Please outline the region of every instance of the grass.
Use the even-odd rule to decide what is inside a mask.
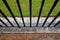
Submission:
[[[39,14],[39,12],[42,0],[32,0],[32,16],[38,16]],[[29,0],[19,0],[21,7],[23,15],[24,16],[29,16],[30,15],[29,12]],[[53,4],[54,0],[45,0],[44,6],[42,12],[41,16],[47,16],[48,13]],[[16,0],[7,0],[8,3],[15,17],[16,16],[20,16],[20,15],[17,5]],[[2,1],[3,0],[0,0],[0,9],[4,12],[6,16],[11,16],[9,12],[6,7]],[[58,4],[56,6],[50,16],[55,16],[60,10],[60,0],[59,0]],[[2,16],[1,13],[0,16]]]

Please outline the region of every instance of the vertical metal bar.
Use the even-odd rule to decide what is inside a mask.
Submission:
[[[1,22],[7,27],[8,27],[8,25],[0,19]]]
[[[5,14],[0,10],[0,12],[5,19],[10,23],[13,28],[14,26],[9,20]]]
[[[23,24],[25,28],[25,23],[23,17],[21,7],[19,1],[20,0],[16,0],[19,10],[19,12],[20,12],[23,23]]]
[[[42,0],[41,8],[40,9],[38,18],[36,26],[37,28],[38,25],[41,14],[44,4],[45,0]]]
[[[42,25],[43,28],[45,24],[50,15],[57,4],[59,0],[55,0],[54,4],[53,5],[48,14],[43,24]]]
[[[29,0],[30,8],[30,26],[31,28],[32,20],[32,0]]]
[[[56,27],[60,22],[60,21],[59,21],[53,26]]]
[[[58,12],[58,13],[48,26],[49,28],[50,26],[56,19],[60,14],[60,12]]]
[[[20,27],[17,21],[14,16],[14,15],[9,6],[6,0],[3,0],[3,2],[9,11],[12,16],[14,20],[18,26],[20,29]]]

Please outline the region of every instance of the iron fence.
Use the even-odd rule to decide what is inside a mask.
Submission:
[[[10,13],[12,17],[18,26],[17,27],[21,28],[21,27],[17,21],[9,5],[8,6],[8,2],[6,0],[2,0],[4,4]],[[60,0],[55,0],[47,16],[46,17],[45,21],[43,22],[42,26],[43,28],[46,23],[52,12],[56,6],[59,1]],[[21,5],[20,6],[19,0],[16,0],[17,5],[20,13],[20,15],[22,19],[24,27],[28,26],[26,24],[25,26],[24,18],[22,14]],[[41,18],[41,14],[44,4],[45,0],[42,0],[41,7],[39,11],[38,19],[37,20],[36,27],[38,27],[40,16]],[[29,4],[30,16],[30,27],[33,27],[31,26],[32,22],[32,0],[29,0]],[[12,27],[14,27],[14,26],[11,22],[3,12],[0,8],[0,14],[9,22]],[[51,27],[50,26],[58,17],[59,15],[60,17],[60,11],[59,11],[52,21],[51,21],[47,27]],[[7,27],[9,27],[4,21],[0,19],[1,24],[2,23]],[[56,27],[60,22],[60,21],[59,21],[53,26]],[[2,27],[4,26],[0,24],[0,27]],[[60,26],[59,25],[59,27],[60,27]]]

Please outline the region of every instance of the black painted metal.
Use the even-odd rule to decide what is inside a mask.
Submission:
[[[30,8],[30,26],[31,28],[32,20],[32,0],[29,0]]]
[[[3,27],[1,24],[0,27]]]
[[[60,12],[58,12],[58,13],[48,26],[49,28],[50,26],[57,18],[60,14]]]
[[[24,26],[25,28],[25,23],[23,17],[21,7],[19,1],[20,0],[16,0],[18,6],[21,16]]]
[[[2,0],[5,5],[9,11],[15,21],[19,28],[20,28],[20,27],[17,21],[14,16],[14,15],[9,6],[6,0]]]
[[[59,20],[53,27],[57,27],[55,26],[59,25],[60,22]],[[59,27],[60,27],[60,26],[59,26]]]
[[[45,0],[42,0],[42,2],[39,14],[37,22],[36,27],[38,27],[38,25],[41,14],[44,4]]]
[[[8,25],[0,19],[1,22],[7,27],[8,27]]]
[[[43,28],[50,15],[57,4],[59,0],[55,0],[54,5],[53,3],[52,7],[49,12],[43,24],[42,25]]]
[[[5,19],[10,23],[13,28],[14,26],[9,20],[5,14],[0,10],[0,12]]]

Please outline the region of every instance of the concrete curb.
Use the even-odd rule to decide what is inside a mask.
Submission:
[[[0,26],[0,33],[60,33],[60,28],[56,28],[52,27],[48,28],[49,27],[43,28],[44,27],[38,28],[40,27],[30,28],[25,28],[27,27],[23,28],[13,28],[15,27],[7,28],[1,28]]]

